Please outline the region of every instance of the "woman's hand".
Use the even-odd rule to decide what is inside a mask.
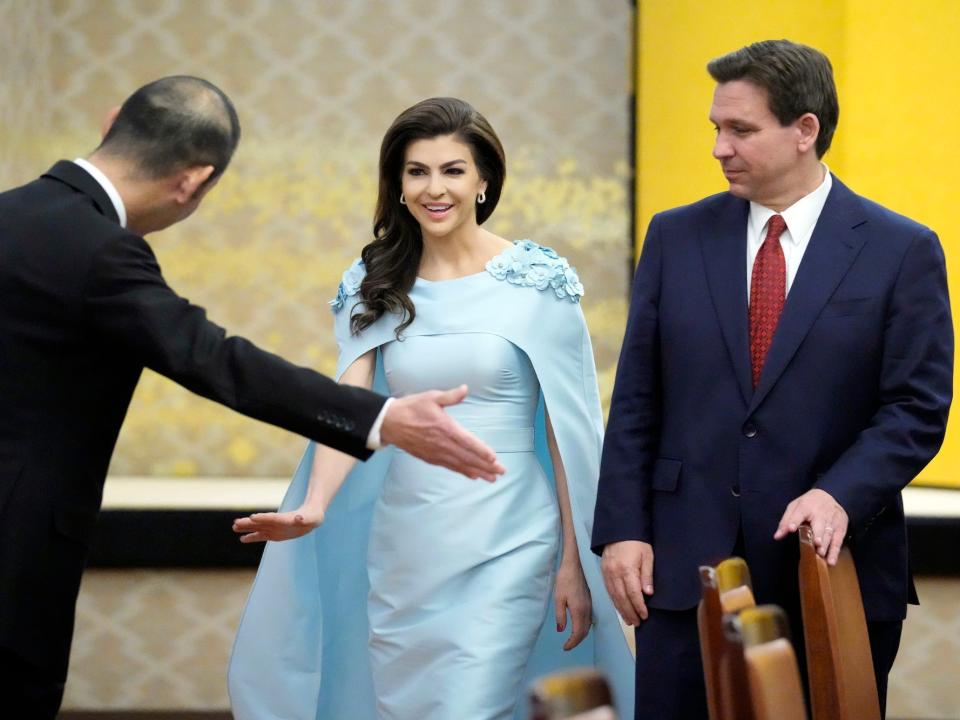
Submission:
[[[562,633],[566,627],[568,610],[572,623],[571,633],[563,646],[564,651],[573,650],[587,635],[591,626],[592,610],[591,596],[578,557],[571,560],[564,559],[558,570],[555,591],[555,600],[557,631]]]
[[[287,512],[256,513],[246,517],[236,519],[233,524],[233,531],[241,535],[240,542],[245,543],[288,540],[300,537],[310,532],[321,524],[324,519],[324,511],[306,506],[302,506],[296,510]]]

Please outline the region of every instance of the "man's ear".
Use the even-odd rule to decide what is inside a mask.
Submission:
[[[115,106],[108,111],[101,124],[101,138],[104,138],[112,126],[121,109],[121,106]]]
[[[214,171],[214,166],[210,165],[196,166],[189,167],[183,170],[177,175],[175,191],[175,198],[178,203],[185,204],[197,197],[198,191],[210,177]]]
[[[798,149],[802,152],[807,152],[813,148],[819,135],[820,128],[820,124],[816,115],[808,112],[804,114],[794,122],[799,133],[798,144]]]

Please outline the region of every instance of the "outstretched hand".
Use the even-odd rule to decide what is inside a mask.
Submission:
[[[813,488],[794,500],[787,506],[774,535],[774,540],[779,540],[796,531],[801,524],[806,523],[810,525],[813,532],[815,546],[819,555],[826,558],[828,564],[832,566],[837,562],[848,527],[849,519],[845,510],[830,494],[820,488]]]
[[[467,385],[462,385],[457,388],[445,391],[429,391],[395,399],[388,408],[381,429],[381,439],[383,443],[393,445],[428,463],[439,465],[474,479],[481,478],[491,482],[506,471],[491,448],[463,428],[445,412],[443,408],[460,403],[467,396]]]
[[[323,522],[324,516],[322,512],[302,507],[294,511],[282,512],[256,513],[246,517],[236,519],[233,524],[233,531],[241,536],[239,541],[247,543],[288,540],[303,536],[317,527]]]

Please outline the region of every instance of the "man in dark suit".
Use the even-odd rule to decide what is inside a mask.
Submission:
[[[697,636],[698,567],[737,553],[748,561],[758,602],[780,604],[790,614],[798,642],[797,543],[792,534],[801,523],[811,523],[819,553],[834,564],[845,541],[852,550],[860,581],[882,705],[885,699],[887,676],[897,650],[907,603],[916,601],[907,556],[901,492],[941,447],[952,391],[953,335],[942,248],[934,232],[849,191],[820,161],[830,144],[839,114],[831,64],[819,51],[783,40],[757,43],[712,61],[707,68],[717,83],[710,116],[718,134],[714,148],[730,190],[653,217],[636,273],[627,329],[616,379],[605,442],[593,538],[608,589],[624,619],[637,628],[637,718],[703,718],[707,712]]]
[[[348,387],[266,352],[208,321],[204,310],[179,297],[165,282],[153,253],[142,236],[189,217],[225,170],[240,137],[239,121],[230,100],[211,83],[192,77],[172,77],[153,82],[133,94],[112,118],[101,146],[86,160],[60,161],[38,180],[0,195],[0,632],[0,715],[21,718],[53,718],[60,703],[67,666],[77,593],[97,515],[109,460],[132,394],[143,368],[147,366],[193,391],[247,415],[287,429],[362,459],[383,444],[394,444],[423,459],[469,475],[492,480],[502,469],[491,450],[457,425],[442,409],[463,399],[466,388],[389,400],[363,389]]]

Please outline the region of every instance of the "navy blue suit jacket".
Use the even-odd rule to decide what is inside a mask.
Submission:
[[[908,601],[915,601],[907,553],[901,490],[930,461],[942,443],[952,392],[953,335],[943,252],[934,232],[855,194],[835,179],[788,296],[757,389],[751,388],[746,277],[746,231],[749,203],[725,193],[653,217],[638,265],[606,433],[593,538],[594,550],[620,540],[643,540],[653,545],[655,594],[648,600],[652,607],[676,610],[693,607],[699,599],[698,565],[715,563],[731,553],[740,527],[758,601],[779,601],[784,588],[796,588],[797,542],[793,535],[778,543],[771,538],[788,503],[815,486],[829,492],[850,515],[848,542],[855,558],[868,620],[902,620]]]

